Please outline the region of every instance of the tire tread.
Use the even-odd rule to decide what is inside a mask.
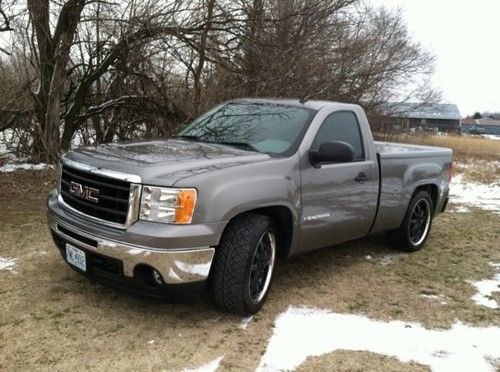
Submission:
[[[248,213],[237,217],[229,223],[222,237],[219,245],[216,249],[212,274],[213,292],[216,305],[223,310],[243,316],[248,315],[253,312],[245,302],[244,296],[245,288],[245,276],[250,255],[259,238],[262,234],[271,224],[271,220],[268,216],[251,213]]]

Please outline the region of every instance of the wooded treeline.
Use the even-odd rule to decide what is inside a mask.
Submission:
[[[81,144],[102,143],[118,140],[167,136],[210,106],[228,99],[245,96],[306,97],[359,103],[374,114],[386,101],[407,99],[432,100],[436,97],[427,80],[434,67],[433,58],[422,46],[412,40],[399,12],[391,12],[383,8],[373,8],[357,0],[133,0],[112,2],[104,0],[67,0],[60,2],[47,0],[7,1],[0,2],[0,104],[1,110],[0,129],[10,150],[33,161],[53,162],[76,141]]]

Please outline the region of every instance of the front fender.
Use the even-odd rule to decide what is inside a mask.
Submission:
[[[196,187],[198,194],[198,199],[193,223],[212,223],[224,221],[228,222],[237,215],[255,209],[274,206],[283,206],[289,209],[295,222],[299,220],[300,203],[301,199],[300,180],[300,173],[296,156],[288,158],[275,158],[267,161],[228,168],[193,176],[183,179],[175,184],[175,187]]]

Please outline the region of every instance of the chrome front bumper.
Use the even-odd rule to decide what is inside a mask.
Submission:
[[[207,279],[210,269],[215,250],[211,247],[206,247],[190,249],[161,249],[127,244],[90,234],[60,220],[49,211],[49,225],[53,233],[63,240],[76,246],[98,254],[120,260],[123,265],[123,273],[125,277],[133,278],[135,268],[141,265],[146,265],[158,271],[166,284],[177,284],[199,282]],[[88,240],[96,242],[96,246],[88,244]],[[72,236],[62,231],[59,227],[68,231]],[[77,239],[81,236],[85,239]]]

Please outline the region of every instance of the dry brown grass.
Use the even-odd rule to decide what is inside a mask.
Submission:
[[[449,135],[445,136],[429,135],[399,135],[395,136],[378,136],[382,140],[386,140],[394,142],[398,142],[425,145],[444,147],[453,148],[455,160],[456,159],[461,161],[473,159],[494,160],[500,160],[500,140],[493,140],[477,136],[461,135]]]
[[[454,173],[463,175],[465,181],[472,182],[477,182],[489,184],[497,182],[500,182],[500,161],[491,161],[471,159],[466,160],[455,163],[455,169]]]
[[[372,353],[366,352],[342,351],[335,352],[326,354],[321,356],[313,357],[309,357],[298,369],[299,372],[333,371],[338,372],[365,372],[382,370],[388,372],[398,372],[402,371],[409,372],[424,372],[431,371],[429,367],[420,365],[416,363],[403,363],[394,358],[387,357]]]
[[[79,370],[83,369],[102,370],[179,370],[186,367],[197,367],[223,355],[221,370],[254,370],[267,346],[275,318],[290,305],[315,307],[343,313],[356,313],[383,320],[396,319],[419,322],[429,327],[448,327],[458,319],[465,323],[500,326],[500,312],[475,305],[470,298],[476,292],[465,280],[490,278],[494,273],[489,261],[500,261],[500,252],[498,248],[500,216],[475,209],[468,213],[446,213],[435,220],[431,237],[423,250],[414,254],[396,253],[387,247],[384,236],[379,235],[302,255],[278,265],[274,283],[266,305],[245,330],[239,329],[240,318],[218,312],[208,303],[201,300],[186,304],[171,304],[134,297],[90,282],[69,268],[54,247],[45,224],[44,198],[51,185],[51,173],[22,172],[3,176],[0,185],[0,203],[2,210],[0,225],[0,257],[17,257],[17,274],[0,270],[0,370]],[[340,352],[309,360],[302,368],[310,370],[317,366],[335,370],[421,370],[420,366],[366,353]],[[443,294],[447,298],[448,306],[422,297],[423,293]],[[381,264],[387,255],[393,261],[385,266]],[[369,261],[365,259],[366,254],[374,258]]]
[[[476,136],[462,135],[463,136],[455,135],[442,136],[430,135],[397,135],[395,136],[378,136],[378,140],[424,145],[452,148],[454,153],[455,167],[455,173],[461,173],[466,181],[488,183],[497,182],[500,178],[500,140],[494,140]]]

